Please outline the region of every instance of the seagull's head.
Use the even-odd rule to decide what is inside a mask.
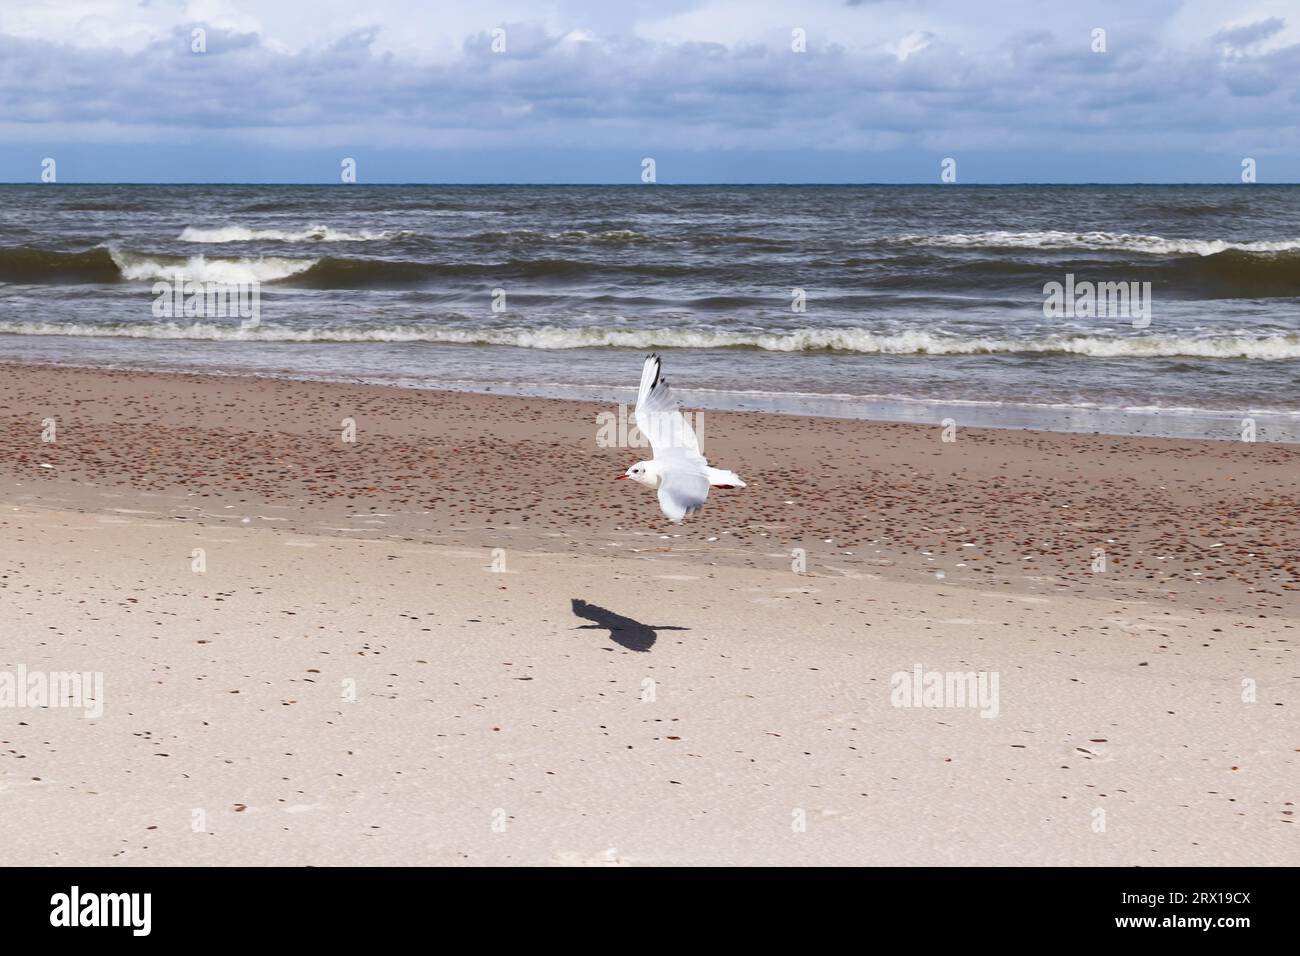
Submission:
[[[660,479],[657,467],[652,462],[642,461],[633,465],[624,473],[618,476],[616,480],[630,479],[656,488]]]

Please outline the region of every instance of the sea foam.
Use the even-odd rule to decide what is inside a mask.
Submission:
[[[930,235],[902,235],[891,241],[909,245],[943,247],[1046,249],[1115,250],[1158,255],[1189,255],[1208,256],[1231,250],[1252,253],[1272,253],[1300,251],[1300,239],[1268,240],[1240,242],[1212,239],[1165,238],[1161,236],[1103,232],[1070,232],[1049,230],[1024,232],[1000,231]]]
[[[301,230],[291,231],[275,229],[252,229],[247,227],[231,225],[211,228],[186,227],[178,237],[180,241],[213,244],[261,240],[268,241],[303,242],[359,242],[384,240],[410,234],[403,232],[374,231],[348,232],[321,225],[313,225]]]
[[[107,323],[99,324],[0,320],[0,332],[9,334],[301,343],[350,342],[421,342],[440,344],[509,346],[534,349],[623,348],[642,350],[660,348],[734,348],[781,352],[831,351],[904,356],[950,356],[992,354],[1068,354],[1090,358],[1185,357],[1213,359],[1300,360],[1300,334],[1232,335],[1087,335],[1066,333],[1018,337],[963,336],[921,332],[878,333],[862,329],[799,329],[772,333],[668,329],[558,328],[457,327],[429,323],[398,327],[299,327],[270,324],[248,329],[217,323],[178,324],[173,322]]]
[[[202,255],[185,258],[150,256],[110,249],[110,254],[124,279],[137,281],[172,280],[179,271],[187,281],[233,284],[263,283],[277,281],[306,271],[316,264],[317,259],[296,259],[280,257],[234,258],[210,259]]]

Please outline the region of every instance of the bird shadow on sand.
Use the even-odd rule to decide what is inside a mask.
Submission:
[[[607,629],[611,640],[623,647],[636,652],[648,652],[657,640],[657,631],[670,630],[681,631],[690,629],[685,627],[662,625],[648,625],[577,598],[571,600],[573,613],[579,617],[595,623],[581,626],[575,629]]]

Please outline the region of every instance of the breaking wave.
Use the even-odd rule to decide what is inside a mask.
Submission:
[[[322,225],[312,225],[302,230],[292,231],[273,229],[252,229],[240,226],[227,226],[210,228],[186,227],[178,237],[180,241],[195,243],[219,243],[242,242],[259,240],[293,242],[360,242],[386,240],[411,234],[409,232],[365,231],[355,233],[338,230]]]
[[[295,259],[279,257],[209,258],[202,255],[187,257],[140,254],[106,247],[97,247],[81,252],[64,252],[27,247],[0,248],[0,281],[36,284],[113,283],[124,281],[172,280],[180,270],[188,281],[228,283],[272,282],[305,272],[317,263],[317,259]]]
[[[139,281],[172,280],[180,271],[187,281],[230,284],[267,283],[285,279],[305,272],[314,266],[318,260],[277,257],[237,258],[208,258],[201,255],[189,257],[148,256],[109,250],[110,256],[118,268],[122,279]]]
[[[409,260],[323,256],[311,259],[274,256],[214,258],[205,255],[177,256],[135,252],[101,245],[83,252],[64,252],[27,247],[0,247],[0,281],[35,284],[114,283],[122,281],[172,280],[180,270],[188,281],[231,283],[273,283],[293,279],[296,286],[323,289],[379,288],[418,285],[442,278],[479,277],[498,279],[571,279],[588,275],[614,274],[635,277],[668,278],[691,275],[691,267],[670,262],[601,263],[575,258],[514,258],[503,261],[422,262]]]
[[[564,328],[553,326],[534,328],[470,328],[418,323],[402,327],[296,327],[266,324],[244,330],[236,323],[79,323],[0,321],[0,334],[301,343],[416,342],[447,344],[508,346],[537,349],[624,348],[641,350],[679,348],[734,348],[781,352],[841,352],[889,355],[1063,354],[1094,358],[1185,357],[1217,359],[1300,360],[1300,333],[1253,336],[1243,335],[1213,336],[1165,335],[1102,336],[1067,334],[1012,338],[949,335],[927,332],[878,333],[860,329],[799,329],[769,333],[757,332],[657,329]]]
[[[1225,240],[1164,238],[1160,236],[1103,232],[1071,232],[1050,230],[1025,232],[995,231],[933,235],[904,235],[888,241],[906,245],[958,248],[1047,249],[1068,249],[1106,251],[1124,251],[1158,255],[1186,255],[1209,256],[1232,250],[1248,253],[1275,253],[1300,251],[1300,238],[1295,239],[1236,242]]]
[[[693,264],[685,258],[577,254],[462,257],[459,253],[433,261],[391,257],[276,255],[246,256],[168,255],[133,251],[105,245],[74,253],[26,246],[0,247],[0,283],[53,284],[144,282],[173,279],[178,270],[191,282],[278,283],[313,289],[409,288],[456,280],[581,282],[603,288],[648,280],[694,281],[720,287],[755,281],[736,257]],[[1035,298],[1046,279],[1060,278],[1061,265],[1046,266],[1026,256],[990,254],[945,262],[923,248],[940,242],[977,247],[979,243],[1000,242],[1004,248],[1128,249],[1169,253],[1128,263],[1069,264],[1082,280],[1151,281],[1159,298],[1300,298],[1300,240],[1236,243],[1094,233],[997,233],[917,237],[881,241],[911,243],[909,252],[811,260],[808,270],[844,270],[858,288],[880,291],[925,288],[933,292],[1018,291]],[[640,242],[621,233],[614,243]]]
[[[106,248],[95,248],[83,252],[71,253],[21,246],[17,247],[0,248],[0,281],[22,283],[62,282],[67,283],[111,283],[121,280],[121,272]]]

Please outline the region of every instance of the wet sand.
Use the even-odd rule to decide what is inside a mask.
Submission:
[[[1203,607],[1284,611],[1300,602],[1300,445],[1134,438],[958,428],[947,443],[942,427],[726,412],[700,412],[706,454],[750,481],[744,490],[715,492],[701,515],[678,528],[663,520],[652,491],[612,480],[646,452],[639,448],[599,447],[600,415],[618,410],[589,403],[303,382],[0,366],[0,477],[18,498],[99,510],[125,494],[149,510],[190,521],[264,524],[332,534],[617,555],[671,546],[674,558],[789,570],[793,547],[803,548],[809,569],[857,568],[908,581],[943,577],[945,583],[1138,596]],[[55,419],[56,442],[41,442],[42,422]],[[356,423],[355,443],[341,440],[347,419]],[[1098,547],[1104,550],[1105,573],[1094,573]]]
[[[747,479],[748,489],[714,493],[699,519],[669,526],[649,490],[612,481],[640,451],[599,446],[596,404],[312,383],[0,366],[0,670],[91,671],[104,674],[104,716],[88,721],[69,708],[0,709],[0,862],[7,863],[1114,863],[1294,863],[1296,648],[1300,614],[1300,447],[960,429],[951,443],[935,427],[714,412],[704,414],[705,452]],[[892,675],[922,669],[999,674],[999,711],[893,706]],[[341,441],[344,418],[356,421],[356,442]]]

